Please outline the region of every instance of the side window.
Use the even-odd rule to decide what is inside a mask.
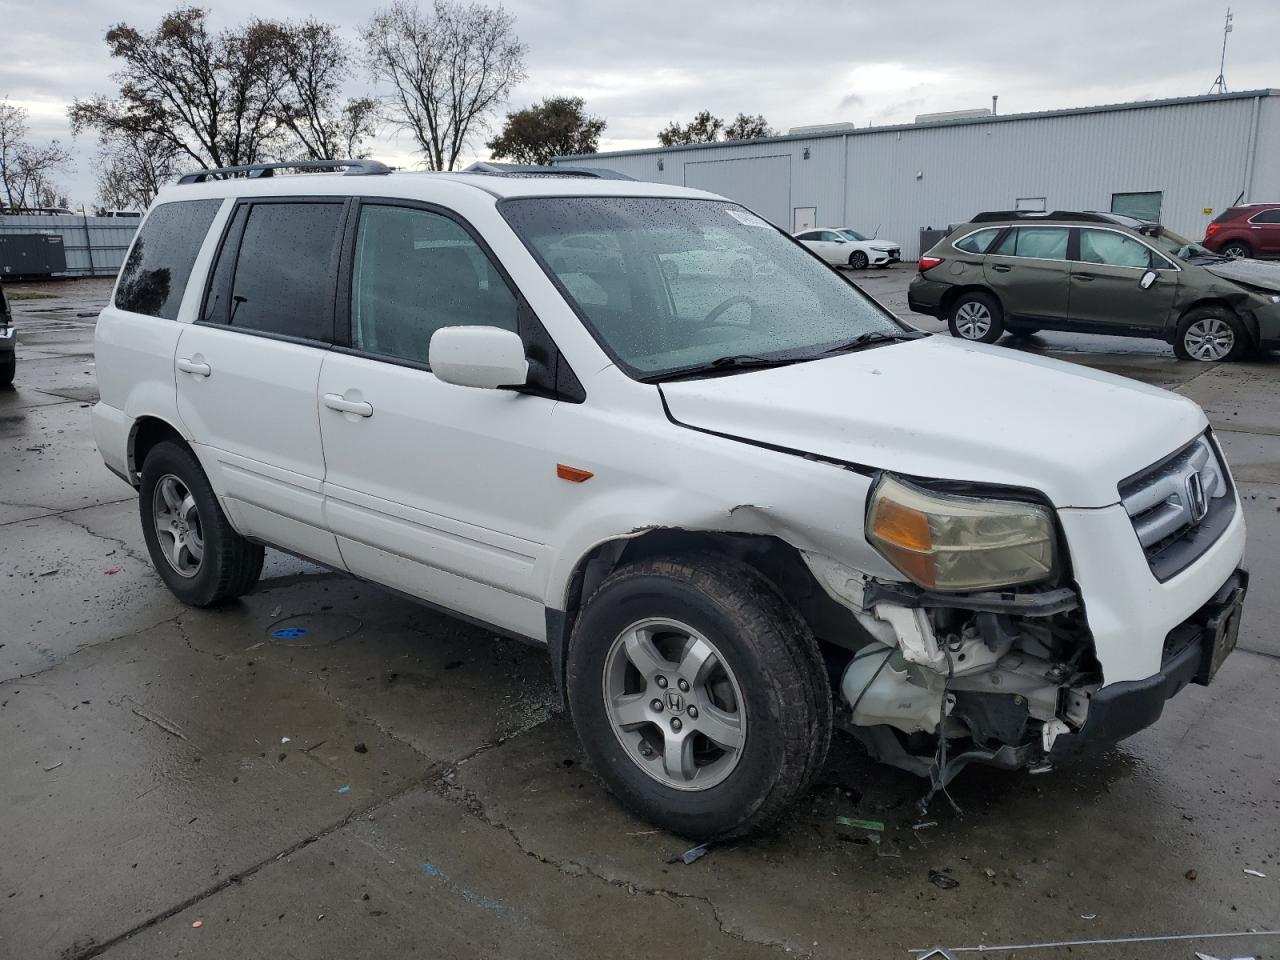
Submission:
[[[1009,232],[992,253],[1000,255],[1052,260],[1066,260],[1069,229],[1064,227],[1019,227]]]
[[[1113,266],[1147,269],[1151,266],[1151,254],[1148,248],[1136,240],[1125,235],[1108,231],[1085,229],[1080,231],[1080,261]]]
[[[954,243],[953,247],[974,254],[984,254],[990,245],[999,234],[1003,227],[983,229],[969,235]]]
[[[483,250],[458,223],[442,215],[415,208],[367,204],[361,208],[352,281],[352,346],[367,352],[426,363],[431,335],[442,327],[460,325],[494,326],[517,332],[518,302]]]
[[[1259,213],[1252,217],[1250,222],[1256,224],[1280,224],[1280,209],[1271,209]]]
[[[823,231],[820,236],[820,239],[827,242],[837,242],[844,239],[836,234],[834,231]]]
[[[122,268],[115,295],[115,306],[122,310],[171,320],[175,319],[194,263],[209,227],[223,201],[210,199],[167,203],[154,208],[138,233]]]
[[[203,319],[242,329],[322,341],[332,341],[334,276],[343,227],[344,204],[340,202],[258,202],[238,208],[219,255]]]

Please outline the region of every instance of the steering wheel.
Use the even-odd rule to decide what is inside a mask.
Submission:
[[[756,310],[760,303],[748,295],[735,295],[723,301],[710,310],[702,320],[700,325],[711,325],[717,323],[722,315],[729,309],[740,304],[747,304],[750,312],[749,324],[754,323]]]

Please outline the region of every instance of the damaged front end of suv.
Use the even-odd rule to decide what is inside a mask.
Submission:
[[[808,554],[804,558],[827,595],[851,611],[864,635],[840,669],[835,723],[862,742],[874,758],[931,780],[926,802],[970,763],[1041,772],[1084,748],[1108,746],[1156,721],[1166,700],[1191,681],[1205,683],[1235,640],[1220,635],[1234,630],[1248,575],[1238,570],[1209,603],[1166,639],[1159,673],[1145,681],[1104,686],[1106,679],[1069,561],[1056,511],[1033,491],[976,489],[966,484],[909,479],[883,474],[867,504],[867,538],[910,582],[891,582],[869,576],[824,557]]]

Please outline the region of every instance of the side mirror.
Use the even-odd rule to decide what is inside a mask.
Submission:
[[[439,329],[432,335],[429,346],[429,364],[433,373],[444,382],[461,386],[491,389],[526,385],[529,365],[521,338],[513,331],[487,326],[450,326]]]
[[[1140,280],[1140,287],[1145,290],[1151,288],[1159,278],[1158,272],[1152,270],[1147,270],[1142,276]]]

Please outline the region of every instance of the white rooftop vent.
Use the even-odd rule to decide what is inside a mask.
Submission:
[[[915,123],[928,123],[964,119],[972,119],[983,118],[992,116],[991,108],[979,108],[922,114],[915,116]]]
[[[837,122],[835,123],[795,126],[788,129],[788,135],[816,134],[858,129],[853,122]]]

